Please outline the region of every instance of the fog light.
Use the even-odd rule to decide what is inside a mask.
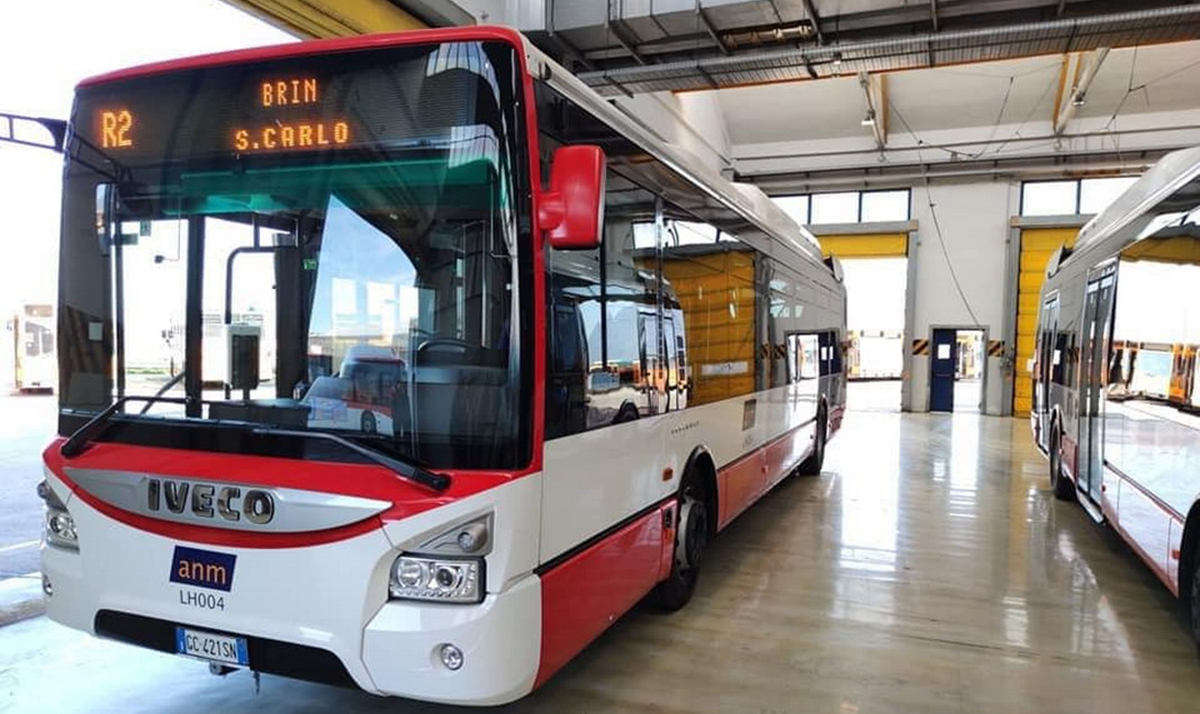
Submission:
[[[464,662],[463,654],[460,649],[451,644],[444,644],[440,650],[440,655],[442,663],[450,670],[455,671],[461,668]]]
[[[53,586],[48,576],[44,574],[42,576],[42,588],[45,595],[49,597],[53,595]]]

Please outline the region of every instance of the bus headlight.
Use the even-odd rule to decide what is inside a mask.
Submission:
[[[390,598],[456,603],[477,603],[483,600],[483,559],[460,559],[436,558],[406,554],[398,557],[392,564],[389,591]]]
[[[65,505],[50,488],[44,480],[37,487],[38,494],[46,504],[44,527],[45,540],[49,545],[70,550],[78,550],[78,538],[73,518],[66,509]]]

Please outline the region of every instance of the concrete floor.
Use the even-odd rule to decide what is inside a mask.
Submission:
[[[1032,446],[1025,421],[972,415],[920,415],[859,412],[848,415],[843,433],[831,443],[823,475],[787,481],[714,540],[696,598],[683,611],[666,617],[640,608],[623,619],[540,691],[504,711],[525,712],[920,712],[1065,714],[1196,712],[1200,702],[1200,663],[1171,596],[1112,534],[1090,522],[1078,506],[1056,502],[1048,490],[1045,463]],[[0,708],[15,712],[147,712],[404,712],[449,710],[266,676],[257,696],[250,674],[210,677],[203,664],[88,638],[39,618],[0,630]]]
[[[56,397],[48,395],[0,396],[0,579],[29,574],[39,568],[38,543],[42,529],[42,503],[34,491],[42,476],[42,451],[48,445],[56,430]]]
[[[899,412],[901,408],[901,395],[902,384],[901,380],[856,380],[847,382],[846,406],[849,410],[858,411]]]

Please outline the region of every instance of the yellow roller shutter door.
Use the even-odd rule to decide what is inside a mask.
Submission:
[[[1053,252],[1063,245],[1073,246],[1079,232],[1079,228],[1022,229],[1018,285],[1018,298],[1016,328],[1016,347],[1013,416],[1028,416],[1032,405],[1032,387],[1028,363],[1034,352],[1036,340],[1036,325],[1039,311],[1040,291],[1044,281],[1046,265]]]
[[[887,234],[831,235],[819,237],[824,257],[828,257],[831,253],[840,259],[906,257],[908,233],[888,233]]]

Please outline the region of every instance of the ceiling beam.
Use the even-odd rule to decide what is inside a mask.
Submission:
[[[803,4],[806,12],[813,26],[817,39],[819,45],[825,45],[825,39],[820,24],[820,17],[814,5],[813,0],[803,0]]]
[[[700,0],[697,1],[695,12],[701,24],[717,46],[723,55],[728,55],[730,51],[700,4]]]
[[[1110,48],[1102,47],[1089,53],[1086,62],[1086,66],[1073,85],[1068,101],[1060,106],[1054,120],[1054,135],[1061,135],[1079,107],[1085,104],[1087,91],[1094,80],[1102,64],[1110,52]],[[1078,61],[1081,65],[1086,61],[1081,57]]]
[[[610,18],[606,17],[606,29],[617,41],[624,50],[630,54],[637,63],[644,66],[648,63],[638,49],[635,42],[625,36],[625,25],[623,20],[619,18],[615,21]]]
[[[475,17],[464,9],[454,0],[393,0],[393,4],[397,5],[410,14],[432,27],[472,26],[478,23]],[[483,14],[485,23],[490,19],[486,10]]]
[[[884,101],[881,76],[873,76],[865,72],[859,72],[858,77],[859,87],[863,90],[866,106],[866,113],[862,123],[870,126],[876,142],[876,149],[880,151],[884,150],[887,140],[885,122],[886,107]]]
[[[882,143],[886,145],[889,133],[890,106],[888,96],[888,74],[877,74],[879,89],[879,105],[877,121],[881,123],[882,129]]]
[[[305,38],[324,38],[348,36],[378,32],[391,32],[426,28],[426,24],[388,0],[223,0],[228,4],[247,12],[295,36]]]
[[[1067,79],[1072,67],[1077,61],[1078,53],[1064,53],[1061,59],[1055,100],[1050,118],[1051,123],[1055,122],[1060,113],[1061,108],[1064,102],[1067,98],[1067,94],[1069,87]]]

